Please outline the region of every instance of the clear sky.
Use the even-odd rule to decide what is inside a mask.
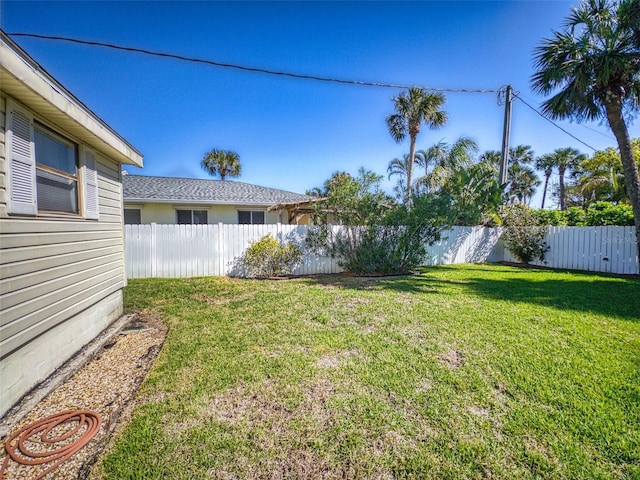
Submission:
[[[0,18],[3,31],[72,37],[267,69],[338,78],[452,89],[497,89],[509,83],[536,109],[543,99],[530,90],[534,48],[555,29],[559,29],[575,1],[321,2],[59,2],[1,1]],[[355,172],[362,166],[384,175],[389,161],[408,152],[408,141],[397,145],[388,134],[384,118],[394,110],[391,97],[401,92],[397,89],[330,84],[201,65],[82,45],[14,36],[14,40],[59,81],[144,154],[144,169],[126,168],[134,174],[209,178],[198,165],[204,153],[214,147],[238,152],[243,168],[241,181],[298,192],[320,185],[336,170]],[[440,140],[453,141],[463,134],[475,138],[482,151],[501,149],[503,111],[494,93],[446,93],[447,126],[438,130],[422,129],[417,148],[427,148]],[[574,147],[589,155],[592,151],[545,121],[519,101],[514,102],[511,144],[530,144],[538,155],[563,147]],[[597,150],[616,144],[606,125],[560,122],[561,126]],[[640,120],[630,126],[631,137],[640,137]]]

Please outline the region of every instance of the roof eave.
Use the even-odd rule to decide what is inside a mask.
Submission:
[[[0,71],[2,75],[2,91],[16,99],[47,120],[54,122],[92,147],[120,163],[143,167],[143,155],[48,73],[32,58],[6,35],[4,31],[0,30]]]

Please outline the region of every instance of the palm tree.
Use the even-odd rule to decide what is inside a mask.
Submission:
[[[451,145],[442,140],[428,149],[416,152],[416,156],[415,160],[416,164],[425,168],[425,175],[418,179],[416,183],[426,187],[427,191],[432,191],[442,186],[453,171],[471,165],[473,161],[473,156],[478,150],[478,145],[471,137],[461,136]],[[429,165],[433,165],[430,172]]]
[[[402,198],[406,196],[407,186],[406,182],[408,174],[409,162],[409,154],[405,154],[402,159],[396,158],[390,161],[387,168],[388,178],[390,180],[392,176],[399,176],[396,187],[394,187],[394,191],[397,191],[398,198]]]
[[[536,159],[536,169],[544,171],[545,178],[544,183],[543,192],[542,196],[541,209],[544,209],[545,202],[548,186],[549,181],[551,176],[553,172],[553,167],[555,167],[554,159],[552,154],[546,154]]]
[[[395,141],[399,143],[408,135],[410,140],[409,162],[407,172],[406,201],[407,205],[411,204],[413,166],[415,159],[415,143],[423,122],[432,129],[438,128],[446,123],[447,117],[446,113],[440,109],[446,98],[441,94],[428,92],[421,88],[413,87],[393,98],[395,112],[387,117],[386,121],[390,134]]]
[[[532,77],[533,88],[544,96],[560,90],[542,104],[544,113],[554,119],[595,120],[606,118],[617,141],[623,166],[627,191],[633,209],[639,257],[640,253],[640,180],[624,115],[625,110],[638,110],[640,103],[640,40],[638,30],[640,23],[640,11],[637,0],[587,0],[574,9],[566,21],[566,29],[562,32],[554,32],[553,38],[545,40],[536,50],[535,59],[537,72]]]
[[[214,149],[204,155],[201,164],[202,168],[208,172],[211,176],[219,175],[222,181],[225,181],[226,177],[239,177],[241,173],[241,167],[238,154],[231,151]]]
[[[559,177],[559,190],[560,210],[565,210],[566,208],[565,184],[564,179],[567,169],[573,170],[575,168],[587,157],[576,150],[572,148],[562,148],[554,151],[553,156],[555,165],[558,169]]]
[[[536,188],[541,182],[536,175],[533,169],[525,165],[516,163],[509,167],[510,187],[510,194],[512,198],[516,198],[520,202],[528,205],[536,190]]]

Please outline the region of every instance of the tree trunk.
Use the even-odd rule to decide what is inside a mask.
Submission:
[[[565,200],[565,192],[564,181],[565,167],[560,166],[562,167],[559,167],[559,186],[560,206],[560,210],[564,211],[566,209]]]
[[[622,162],[627,192],[629,198],[633,209],[636,234],[638,261],[640,261],[640,179],[627,127],[623,117],[621,99],[617,96],[605,103],[605,107],[608,121],[612,131],[616,137]]]
[[[543,192],[541,205],[541,209],[544,209],[545,202],[548,184],[550,177],[550,172],[548,175],[545,171],[545,180]]]
[[[415,156],[415,151],[416,135],[410,135],[410,144],[409,163],[407,167],[407,183],[406,204],[409,209],[411,207],[412,199],[412,187],[413,167]]]

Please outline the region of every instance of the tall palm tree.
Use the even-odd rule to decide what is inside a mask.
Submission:
[[[441,94],[428,92],[422,88],[412,87],[393,98],[395,112],[385,118],[391,136],[398,143],[402,142],[408,134],[410,142],[409,163],[407,171],[406,202],[409,206],[411,202],[413,175],[413,166],[415,159],[415,145],[417,136],[423,123],[433,130],[446,124],[447,115],[441,108],[445,101],[445,97]]]
[[[575,149],[571,148],[556,149],[552,155],[555,165],[558,169],[559,177],[559,190],[560,210],[566,210],[566,205],[565,184],[564,180],[567,169],[572,170],[576,168],[580,163],[587,158],[586,156]]]
[[[539,208],[544,209],[549,180],[553,172],[553,168],[555,167],[555,162],[552,154],[546,154],[536,159],[536,169],[543,171],[545,176],[542,198],[541,207]]]
[[[633,210],[639,257],[640,253],[640,179],[624,115],[625,110],[637,111],[640,106],[640,42],[638,30],[640,23],[640,9],[637,4],[639,0],[586,0],[572,11],[567,19],[564,32],[554,32],[552,39],[545,39],[535,52],[536,72],[532,77],[533,89],[545,95],[559,91],[543,103],[543,112],[554,119],[596,120],[606,118],[617,141],[623,165],[626,187]]]
[[[204,155],[201,164],[202,168],[208,172],[211,176],[219,175],[222,181],[225,181],[226,177],[239,177],[241,173],[241,167],[238,154],[231,151],[214,149]]]

